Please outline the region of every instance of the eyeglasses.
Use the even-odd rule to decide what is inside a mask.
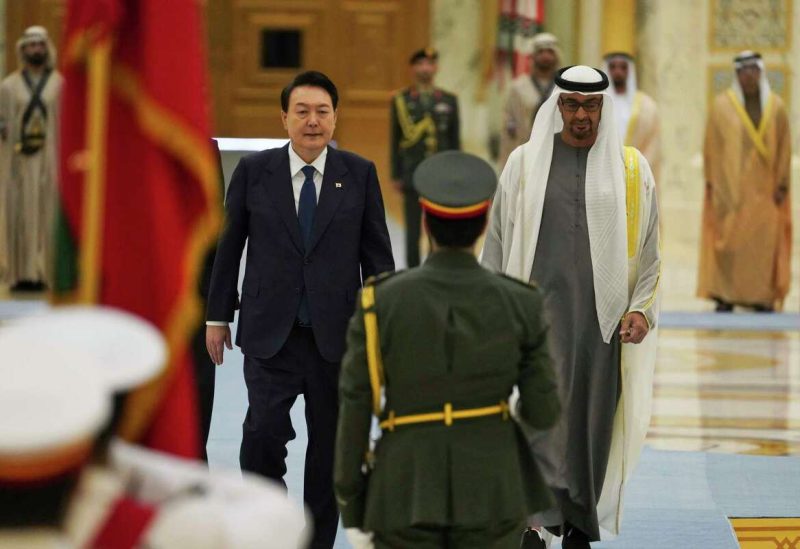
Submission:
[[[581,108],[583,108],[585,112],[590,113],[596,112],[600,110],[603,104],[602,100],[592,100],[584,102],[579,102],[571,99],[565,100],[560,99],[559,101],[566,111],[575,113]]]

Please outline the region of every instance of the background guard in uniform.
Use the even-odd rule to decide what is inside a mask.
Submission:
[[[404,215],[406,235],[406,261],[409,268],[420,264],[420,252],[419,248],[421,213],[418,195],[412,183],[412,177],[415,169],[426,158],[440,151],[460,149],[460,128],[458,104],[456,96],[432,85],[437,68],[438,52],[429,48],[415,52],[410,59],[411,70],[414,76],[415,84],[399,92],[391,100],[391,154],[392,178],[394,186],[404,194]]]

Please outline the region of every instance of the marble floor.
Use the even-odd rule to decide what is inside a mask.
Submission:
[[[654,405],[648,443],[653,448],[667,450],[684,450],[761,455],[800,455],[800,331],[729,331],[666,329],[661,331],[654,392]]]

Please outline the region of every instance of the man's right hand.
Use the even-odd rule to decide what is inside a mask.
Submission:
[[[216,365],[221,365],[223,361],[223,355],[224,351],[223,346],[225,346],[230,350],[232,349],[231,334],[229,326],[206,326],[206,346],[210,357]]]

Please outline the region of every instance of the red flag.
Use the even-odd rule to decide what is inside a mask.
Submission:
[[[534,35],[540,31],[544,22],[544,0],[500,0],[496,52],[496,67],[499,72],[498,79],[502,84],[507,77],[514,78],[521,74],[531,73],[531,60],[532,42]]]
[[[206,251],[216,235],[220,221],[218,176],[209,138],[205,53],[201,33],[201,8],[198,0],[69,0],[62,69],[66,80],[61,109],[60,178],[61,212],[55,293],[56,299],[110,305],[138,314],[160,327],[168,342],[170,353],[169,366],[157,381],[133,394],[123,419],[122,434],[156,449],[190,457],[198,456],[197,410],[188,339],[202,315],[196,293],[198,273]]]

